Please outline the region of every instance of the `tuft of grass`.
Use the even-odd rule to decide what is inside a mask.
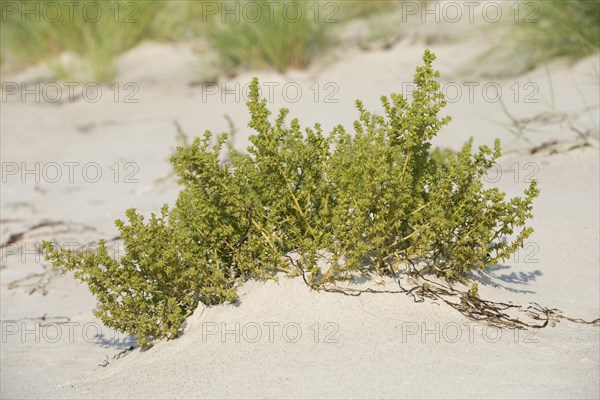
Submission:
[[[555,0],[521,2],[519,19],[502,38],[502,42],[483,54],[482,61],[494,67],[496,74],[501,75],[521,74],[549,61],[559,58],[571,60],[577,60],[600,51],[600,0],[573,0],[569,1]]]
[[[205,15],[218,4],[222,4],[225,2],[216,2],[212,0],[168,0],[157,14],[153,21],[153,33],[154,37],[160,40],[170,41],[195,40],[203,37],[206,30],[208,15]]]
[[[245,7],[245,3],[253,3],[259,7],[260,13],[249,12],[248,18],[240,18],[237,22],[233,16],[225,16],[224,21],[222,15],[213,18],[205,34],[210,45],[218,52],[221,66],[225,69],[274,69],[282,73],[290,68],[304,69],[324,54],[332,44],[332,30],[340,19],[323,12],[322,3],[286,1],[277,1],[274,13],[269,11],[273,2],[262,0],[260,1],[242,1],[241,9]],[[338,5],[334,1],[331,5]],[[287,15],[283,10],[287,8]],[[299,9],[300,13],[295,13]]]
[[[21,5],[17,13],[5,15],[6,21],[2,23],[2,43],[1,56],[3,63],[20,66],[47,61],[59,79],[105,82],[111,81],[116,73],[116,57],[146,38],[152,37],[153,21],[164,5],[164,1],[117,0],[108,2],[88,0],[74,2],[55,1],[61,11],[60,15],[54,13],[54,9],[48,7],[49,12],[44,12],[44,2],[34,2],[39,11],[34,14],[27,14],[26,10],[33,10],[34,6]],[[66,53],[69,57],[58,57]]]

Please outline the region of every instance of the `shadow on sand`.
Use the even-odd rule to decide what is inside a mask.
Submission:
[[[543,274],[540,270],[535,270],[528,272],[523,272],[507,271],[512,267],[508,265],[499,265],[489,266],[486,271],[480,271],[473,273],[472,278],[481,284],[501,288],[514,293],[524,293],[531,294],[536,292],[525,289],[521,289],[514,286],[523,285],[527,285],[535,280]]]

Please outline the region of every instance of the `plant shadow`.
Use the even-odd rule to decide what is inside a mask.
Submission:
[[[505,271],[511,268],[511,266],[498,264],[499,265],[488,266],[487,270],[474,272],[472,274],[472,278],[482,285],[492,286],[497,288],[501,288],[514,293],[520,293],[531,294],[535,293],[534,291],[525,289],[519,289],[512,286],[517,285],[527,285],[535,280],[543,274],[540,270],[535,270],[528,272]]]
[[[117,333],[115,331],[114,335],[106,335],[103,333],[99,333],[94,336],[94,343],[98,345],[103,348],[113,348],[119,350],[127,349],[131,347],[137,348],[138,346],[135,336],[131,335],[127,335],[122,337]]]

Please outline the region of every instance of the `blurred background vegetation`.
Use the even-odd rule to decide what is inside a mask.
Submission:
[[[481,59],[484,65],[490,67],[496,75],[520,74],[559,57],[571,60],[576,60],[597,52],[600,48],[600,0],[589,0],[543,1],[523,1],[522,19],[521,23],[512,24],[499,35],[499,42],[482,55]]]
[[[69,9],[65,1],[6,2],[2,7],[0,64],[4,72],[14,72],[38,63],[47,63],[57,79],[68,80],[110,82],[117,75],[117,60],[119,55],[145,40],[164,42],[200,42],[214,51],[219,71],[225,73],[247,69],[271,69],[281,72],[291,69],[305,69],[342,45],[344,34],[360,28],[356,21],[366,22],[367,39],[384,41],[401,37],[412,29],[409,24],[398,23],[399,19],[390,22],[389,16],[402,12],[402,0],[323,1],[316,7],[313,1],[303,2],[279,1],[279,10],[291,2],[297,4],[302,12],[299,18],[295,18],[295,9],[290,12],[293,23],[280,12],[273,13],[273,20],[261,16],[254,21],[256,6],[268,10],[267,0],[243,0],[236,2],[242,9],[248,3],[254,3],[255,7],[247,7],[247,19],[228,16],[223,22],[223,15],[212,8],[218,2],[205,0],[172,0],[168,1],[112,0],[108,1],[80,0],[72,16],[64,11]],[[488,24],[490,29],[498,30],[497,43],[481,56],[482,65],[488,65],[495,75],[519,73],[556,58],[578,59],[598,51],[600,46],[600,0],[549,1],[523,1],[536,9],[534,20],[507,24]],[[38,21],[25,10],[33,9],[35,2],[46,11],[46,17]],[[87,9],[87,17],[96,18],[97,6],[102,16],[96,23],[84,18],[81,10]],[[63,11],[61,16],[49,3],[59,4]],[[9,8],[8,3],[19,4],[18,10]],[[513,65],[516,57],[520,59],[518,69]],[[424,5],[430,2],[412,2]],[[505,2],[508,8],[514,2]]]

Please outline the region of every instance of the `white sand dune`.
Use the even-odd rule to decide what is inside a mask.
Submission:
[[[118,337],[93,317],[94,298],[70,276],[44,275],[47,294],[28,292],[40,277],[32,277],[11,288],[10,283],[45,271],[34,253],[17,254],[12,247],[3,253],[1,300],[2,337],[1,356],[1,398],[598,398],[600,394],[600,332],[598,327],[566,322],[528,334],[476,325],[448,306],[427,301],[417,304],[408,296],[396,294],[349,296],[311,291],[300,279],[247,283],[240,288],[240,304],[199,308],[187,323],[186,332],[177,340],[161,342],[146,352],[135,350],[116,360],[112,357],[132,344],[131,338]],[[112,222],[130,206],[147,213],[175,200],[178,191],[167,160],[175,144],[175,119],[194,137],[209,129],[219,132],[228,128],[223,114],[230,115],[240,130],[235,146],[244,148],[249,134],[243,99],[236,103],[234,96],[203,95],[203,87],[189,84],[197,79],[188,49],[148,44],[123,57],[128,72],[118,82],[138,82],[137,103],[115,102],[111,92],[94,104],[83,101],[58,105],[10,100],[2,104],[2,161],[20,164],[80,162],[79,168],[92,161],[99,165],[104,176],[95,184],[83,178],[77,168],[74,183],[64,178],[55,183],[11,176],[2,185],[2,239],[44,221],[64,221],[96,227],[95,231],[69,226],[42,227],[21,238],[29,250],[44,238],[81,243],[117,235]],[[513,196],[523,191],[526,176],[538,179],[541,193],[534,206],[532,246],[521,250],[518,260],[509,260],[479,277],[482,298],[559,308],[569,316],[591,320],[600,315],[599,228],[599,155],[597,147],[577,149],[562,154],[518,155],[531,145],[515,139],[507,130],[508,120],[499,106],[476,94],[473,103],[465,97],[445,109],[454,119],[437,140],[437,144],[457,148],[471,135],[479,145],[501,136],[507,149],[518,151],[502,158],[503,175],[496,184]],[[299,84],[304,93],[295,104],[276,94],[271,107],[287,106],[304,125],[319,121],[328,129],[339,122],[349,126],[356,115],[352,102],[360,97],[368,108],[378,109],[378,96],[402,89],[402,81],[409,81],[424,49],[421,44],[402,42],[389,51],[358,53],[312,73],[258,74],[263,82]],[[576,111],[598,103],[598,84],[589,76],[599,63],[596,55],[571,66],[558,62],[515,79],[497,80],[510,110],[521,117],[547,110],[547,104],[511,100],[510,86],[536,82],[541,93],[549,93],[549,72],[557,110]],[[472,45],[442,44],[431,47],[437,55],[443,83],[470,81],[460,73],[457,51]],[[550,140],[575,140],[573,132],[555,123],[530,136],[535,145]],[[597,108],[576,119],[584,127],[599,121]],[[328,82],[336,85],[335,103],[321,102]],[[25,335],[23,330],[45,314],[45,326]],[[249,73],[224,82],[230,88],[256,74]],[[317,82],[321,90],[318,101],[309,87]],[[133,171],[138,182],[126,182],[124,177]],[[51,344],[55,327],[63,335]],[[155,64],[149,73],[144,66],[150,58]],[[121,173],[115,184],[114,163]],[[169,80],[150,79],[156,74]],[[96,328],[105,336],[96,339]],[[392,282],[381,288],[394,289]]]

